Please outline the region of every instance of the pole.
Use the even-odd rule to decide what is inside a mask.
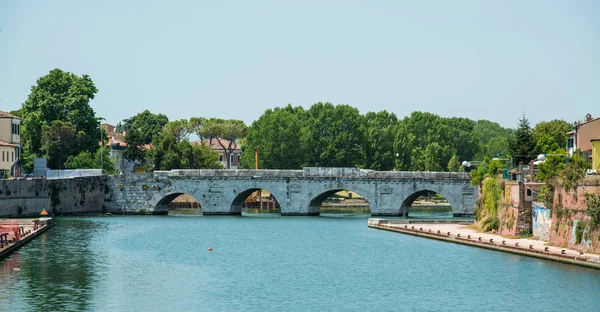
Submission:
[[[255,151],[255,169],[259,170],[259,156],[258,147]]]

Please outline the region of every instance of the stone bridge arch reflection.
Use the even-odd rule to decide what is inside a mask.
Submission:
[[[351,190],[341,189],[332,189],[319,194],[310,200],[309,207],[309,211],[316,215],[329,216],[371,215],[371,207],[369,203],[369,200],[357,192]]]

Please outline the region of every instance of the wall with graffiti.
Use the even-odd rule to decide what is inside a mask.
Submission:
[[[548,240],[552,224],[552,217],[550,209],[548,209],[541,203],[537,202],[533,202],[533,206],[532,225],[533,235],[541,239],[546,241]]]

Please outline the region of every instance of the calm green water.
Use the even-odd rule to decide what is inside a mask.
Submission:
[[[600,311],[600,272],[594,270],[367,228],[366,218],[280,217],[275,218],[178,216],[162,216],[96,217],[58,219],[55,227],[0,263],[0,311],[366,311]]]

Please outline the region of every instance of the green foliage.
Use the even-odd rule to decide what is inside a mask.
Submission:
[[[483,232],[488,232],[493,230],[496,231],[498,230],[500,223],[498,216],[493,214],[487,213],[481,220],[480,224]]]
[[[76,145],[71,147],[69,153],[76,154],[83,150],[96,151],[100,137],[99,125],[94,112],[89,103],[98,91],[88,75],[79,76],[59,69],[53,69],[46,75],[38,79],[36,85],[32,86],[30,94],[18,113],[23,120],[23,127],[21,135],[21,139],[23,146],[24,166],[26,170],[31,170],[33,158],[43,155],[43,126],[50,126],[55,121],[69,122],[75,129],[75,133],[81,136],[78,140]],[[67,159],[68,155],[60,157],[54,156],[57,165],[63,165],[59,158]]]
[[[384,171],[393,169],[395,166],[394,139],[397,130],[398,120],[395,114],[384,111],[378,112],[369,112],[365,115],[363,124],[365,135],[364,154],[366,158],[365,167],[369,169]]]
[[[491,214],[497,216],[502,195],[503,190],[500,187],[500,183],[496,179],[490,178],[486,178],[483,183],[482,194],[483,206],[485,214]]]
[[[570,159],[568,165],[561,171],[560,176],[563,180],[563,186],[564,190],[568,192],[572,189],[576,189],[580,180],[582,179],[587,169],[589,169],[589,161],[580,155],[577,151]]]
[[[243,138],[246,134],[247,128],[243,121],[239,120],[229,119],[212,118],[207,120],[203,120],[200,127],[195,129],[200,133],[202,137],[212,141],[216,139],[216,141],[222,148],[224,152],[228,170],[230,167],[230,154],[236,149],[238,139]],[[218,138],[225,139],[220,141]]]
[[[308,165],[324,167],[360,167],[364,166],[365,158],[363,147],[365,143],[365,133],[361,131],[364,120],[357,109],[348,105],[334,105],[330,103],[323,103],[319,102],[311,106],[306,115],[306,120],[302,132],[302,144],[306,147]]]
[[[536,149],[538,152],[543,154],[552,153],[558,149],[564,148],[568,137],[566,133],[572,129],[572,125],[563,120],[553,120],[549,121],[544,121],[539,123],[533,128],[532,133],[533,137],[536,142]]]
[[[585,230],[586,225],[584,221],[580,220],[576,223],[575,232],[575,244],[579,244],[582,242],[583,234]]]
[[[542,201],[547,208],[552,209],[553,205],[554,197],[555,186],[553,182],[552,181],[548,181],[544,186],[542,186],[538,195],[537,198],[538,201]]]
[[[587,212],[591,219],[590,224],[591,227],[594,228],[600,225],[600,194],[590,193],[586,193],[585,196],[585,200]]]
[[[555,178],[559,175],[561,171],[565,169],[565,157],[559,156],[547,156],[546,160],[542,163],[538,165],[538,172],[535,178],[538,182],[539,181],[547,182]],[[566,154],[565,150],[561,148],[555,150],[550,152],[552,154]]]
[[[531,128],[530,128],[528,119],[523,115],[519,122],[519,126],[516,131],[514,138],[509,141],[509,146],[510,154],[513,155],[515,160],[517,164],[520,162],[528,163],[533,155],[537,154],[536,149],[536,143],[533,137]]]
[[[82,139],[83,133],[77,134],[75,126],[68,122],[63,122],[59,120],[55,120],[50,125],[42,124],[42,134],[41,141],[42,147],[41,151],[47,159],[47,165],[52,169],[63,169],[65,161],[73,154],[77,153],[79,144]]]
[[[497,123],[486,120],[478,120],[473,129],[473,139],[478,145],[478,151],[474,159],[482,159],[486,157],[492,158],[497,156],[497,154],[506,154],[510,148],[508,143],[514,135],[513,130],[502,127]]]
[[[496,178],[498,174],[500,174],[502,169],[502,165],[501,161],[497,160],[487,160],[486,158],[486,175],[487,177]]]
[[[459,172],[461,168],[461,164],[456,154],[454,154],[448,163],[448,165],[447,167],[449,172]]]
[[[189,139],[190,134],[193,133],[193,129],[192,124],[185,119],[179,119],[181,120],[172,121],[165,124],[163,131],[168,133],[174,136],[176,141],[178,142]]]
[[[481,168],[480,166],[475,169],[471,170],[470,173],[471,179],[470,184],[473,186],[481,184],[481,183],[484,179],[484,173],[482,167]]]
[[[219,169],[223,167],[218,160],[219,155],[203,142],[197,145],[192,145],[186,140],[178,142],[172,133],[164,132],[154,137],[153,148],[147,152],[147,165],[150,170],[192,169]]]
[[[424,159],[424,165],[425,165],[424,169],[427,171],[442,171],[441,161],[442,157],[442,147],[436,142],[428,144],[425,150]]]
[[[303,164],[307,163],[305,148],[301,141],[300,133],[302,129],[305,112],[301,107],[293,107],[289,105],[283,108],[268,109],[248,128],[245,144],[242,145],[243,152],[242,157],[242,164],[244,168],[255,168],[255,150],[258,149],[259,155],[260,167],[266,169],[301,169]]]
[[[163,128],[168,122],[168,117],[162,114],[154,114],[147,110],[143,111],[143,112],[124,120],[122,127],[125,132],[126,130],[125,140],[127,146],[124,152],[125,159],[142,161],[144,159],[145,155],[144,145],[150,144],[154,136],[162,132]]]
[[[107,145],[105,147],[98,149],[95,154],[87,151],[81,151],[78,155],[74,156],[73,155],[69,156],[65,164],[65,167],[71,169],[102,169],[103,174],[114,174],[118,172],[113,163],[110,157],[109,151],[110,149]]]

